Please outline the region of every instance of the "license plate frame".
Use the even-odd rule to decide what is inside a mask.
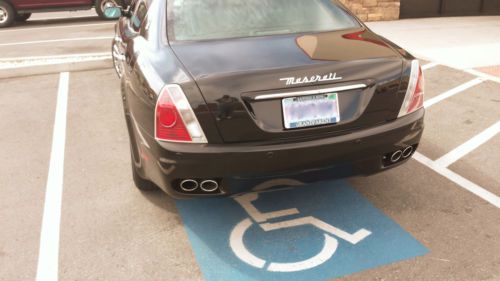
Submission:
[[[335,93],[326,93],[315,95],[300,96],[287,98],[283,98],[281,103],[282,105],[282,113],[285,129],[296,129],[329,125],[332,125],[340,122],[340,113],[338,93],[334,92]]]

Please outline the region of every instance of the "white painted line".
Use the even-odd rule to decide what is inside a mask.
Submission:
[[[68,58],[77,57],[86,57],[105,56],[109,56],[111,52],[101,52],[97,53],[91,53],[69,54],[53,55],[45,56],[34,56],[18,57],[14,57],[0,58],[0,63],[5,62],[17,61],[34,60],[42,59],[46,60],[51,59]]]
[[[102,36],[100,37],[86,37],[72,38],[56,39],[48,40],[30,41],[20,42],[2,43],[1,42],[0,47],[5,46],[11,46],[26,45],[41,44],[50,43],[61,42],[82,41],[103,40],[110,40],[114,38],[113,36]]]
[[[81,19],[86,18],[90,19],[95,18],[96,20],[100,20],[97,14],[87,14],[89,15],[75,16],[61,16],[47,17],[33,18],[29,20],[33,22],[38,21],[44,21],[61,19],[65,19],[69,20],[76,19]]]
[[[258,268],[262,268],[266,265],[266,261],[254,255],[249,251],[247,249],[243,241],[244,235],[247,229],[251,227],[253,223],[251,219],[247,218],[240,222],[235,227],[231,232],[229,242],[230,242],[230,246],[239,259],[254,267]]]
[[[493,81],[499,83],[500,83],[500,78],[494,76],[486,73],[484,73],[474,69],[465,69],[464,72],[477,76],[483,78],[487,80]]]
[[[41,232],[36,281],[58,281],[58,275],[59,240],[62,196],[63,186],[64,162],[66,131],[67,106],[69,86],[69,73],[65,72],[60,74],[59,87],[58,91],[51,152],[49,169],[46,188],[44,208]]]
[[[466,155],[492,138],[500,132],[500,121],[495,124],[482,132],[463,144],[459,146],[445,155],[435,161],[436,164],[443,167],[447,167]]]
[[[250,216],[254,220],[259,223],[275,218],[287,216],[297,214],[299,214],[299,210],[295,208],[277,211],[267,212],[263,213],[258,210],[252,203],[253,201],[257,200],[259,196],[258,193],[249,193],[234,198],[243,208]]]
[[[47,57],[42,57],[30,59],[22,60],[0,60],[0,70],[11,69],[16,69],[29,67],[40,66],[58,65],[65,64],[73,64],[87,62],[93,62],[98,61],[111,60],[112,56],[108,53],[109,54],[99,55],[73,56]]]
[[[336,227],[325,222],[315,217],[311,216],[307,216],[273,223],[264,223],[260,224],[261,228],[266,231],[271,231],[280,229],[285,228],[290,228],[303,225],[312,225],[319,229],[323,230],[325,232],[342,239],[354,245],[358,243],[363,240],[370,235],[371,235],[371,231],[367,230],[363,228],[358,230],[352,234]]]
[[[324,244],[322,250],[315,256],[304,261],[287,263],[271,262],[267,269],[268,271],[273,272],[295,272],[304,270],[311,269],[322,264],[333,256],[337,249],[339,244],[337,240],[333,237],[323,233],[324,237]]]
[[[424,70],[424,71],[435,67],[439,65],[439,63],[433,62],[427,64],[423,66],[422,65],[422,70]]]
[[[474,183],[459,175],[445,167],[441,166],[437,164],[433,161],[421,154],[415,151],[413,158],[422,164],[426,166],[455,183],[461,187],[476,195],[495,206],[495,207],[500,208],[500,197],[488,191],[482,187]]]
[[[27,28],[5,29],[0,31],[0,34],[12,32],[24,31],[43,30],[55,29],[68,28],[73,28],[71,29],[82,27],[100,26],[107,25],[113,25],[116,23],[114,22],[107,22],[105,23],[88,24],[68,25],[61,25],[55,26],[39,27]]]
[[[483,82],[486,79],[480,78],[476,78],[459,86],[439,95],[424,102],[424,108],[428,108],[437,103],[442,101],[443,100],[462,92]]]

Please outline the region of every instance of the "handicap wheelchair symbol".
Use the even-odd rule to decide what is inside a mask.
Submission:
[[[363,228],[352,234],[325,222],[313,216],[305,216],[277,222],[268,222],[269,220],[287,216],[300,214],[299,210],[295,208],[262,213],[251,203],[259,199],[259,194],[265,189],[269,188],[278,184],[277,180],[273,180],[255,188],[256,192],[236,196],[234,199],[248,213],[249,217],[244,219],[235,226],[230,235],[230,246],[235,255],[242,261],[251,266],[262,269],[269,264],[265,269],[271,272],[293,272],[305,270],[313,268],[322,264],[331,258],[337,250],[339,242],[335,237],[342,239],[354,245],[371,235],[371,232]],[[314,256],[301,261],[285,263],[273,262],[269,262],[256,256],[249,251],[245,245],[243,238],[246,232],[254,223],[258,224],[263,230],[267,232],[280,229],[297,227],[307,225],[315,227],[323,231],[324,240],[324,244],[321,250]],[[285,180],[286,185],[298,185],[300,182],[289,180]]]

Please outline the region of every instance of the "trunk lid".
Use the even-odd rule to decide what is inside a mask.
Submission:
[[[354,130],[386,122],[395,118],[401,104],[400,98],[397,98],[402,69],[402,56],[376,35],[367,29],[359,30],[327,32],[301,36],[287,35],[224,40],[192,42],[172,42],[171,47],[196,82],[216,121],[220,134],[225,142],[273,141],[280,142],[298,139],[312,139],[330,135],[344,134]],[[341,120],[338,124],[296,129],[285,129],[282,110],[282,98],[272,98],[276,94],[286,94],[307,91],[318,91],[334,88],[338,95],[339,107]],[[356,89],[337,91],[341,89],[352,88],[357,85]]]

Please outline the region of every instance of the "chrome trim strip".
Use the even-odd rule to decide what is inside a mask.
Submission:
[[[351,90],[365,88],[368,86],[365,84],[353,84],[355,85],[350,85],[330,88],[314,90],[294,92],[269,94],[259,95],[254,98],[256,100],[261,100],[272,99],[292,97],[311,95],[318,94],[336,92]]]

